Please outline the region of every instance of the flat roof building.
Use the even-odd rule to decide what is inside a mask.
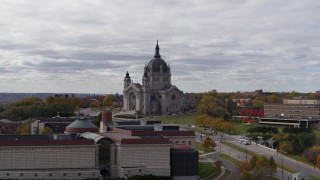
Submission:
[[[296,127],[308,127],[313,124],[318,124],[320,121],[320,100],[313,100],[293,99],[284,99],[282,104],[264,104],[264,117],[259,119],[259,123],[264,124],[290,125]]]
[[[172,168],[171,164],[172,156],[170,158],[172,147],[177,145],[187,147],[188,152],[198,153],[194,150],[195,146],[195,131],[186,131],[179,128],[179,126],[171,125],[162,125],[156,124],[154,125],[119,125],[113,126],[112,131],[100,133],[84,133],[79,137],[89,139],[93,139],[96,143],[100,144],[99,148],[107,147],[103,150],[98,151],[107,156],[103,157],[99,155],[99,158],[104,160],[99,162],[100,170],[105,173],[106,176],[115,177],[128,177],[136,175],[146,175],[150,174],[160,176],[171,176]],[[196,180],[197,172],[198,171],[193,169],[192,177]],[[190,173],[180,173],[179,176],[191,176]],[[178,167],[176,160],[174,167]]]
[[[76,140],[67,135],[57,135],[53,136],[39,135],[4,135],[0,137],[0,177],[4,179],[77,179],[98,178],[100,175],[96,158],[98,154],[98,147],[93,140]]]

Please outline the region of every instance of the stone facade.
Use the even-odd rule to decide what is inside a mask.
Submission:
[[[163,114],[174,113],[183,111],[183,92],[181,91],[175,86],[171,84],[171,72],[170,67],[161,57],[159,51],[159,46],[157,41],[154,58],[149,63],[145,65],[144,72],[142,79],[142,85],[132,82],[128,72],[127,71],[126,75],[124,79],[123,100],[123,111],[137,111],[142,114]]]

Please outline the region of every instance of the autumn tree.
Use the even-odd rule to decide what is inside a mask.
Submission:
[[[278,96],[274,94],[273,94],[269,96],[268,99],[270,103],[281,103],[281,98]]]
[[[210,116],[209,116],[206,114],[201,114],[203,115],[198,116],[196,120],[195,124],[202,127],[206,127],[210,125],[210,118],[211,120]]]
[[[113,96],[109,95],[105,96],[105,97],[103,101],[103,107],[111,107],[113,104]]]
[[[49,134],[53,134],[54,133],[53,129],[50,128],[46,126],[43,130],[42,128],[41,134],[48,135]]]
[[[316,160],[317,159],[317,155],[320,155],[320,146],[318,145],[314,146],[311,146],[313,147],[308,148],[304,151],[303,156],[304,157],[309,160],[312,161]]]
[[[217,96],[217,91],[215,90],[211,90],[213,91],[209,91],[201,100],[198,105],[198,107],[199,111],[203,114],[213,114],[214,110],[215,110],[216,106],[215,100]]]
[[[250,165],[249,161],[246,160],[244,161],[240,164],[240,172],[243,173],[247,171],[251,171],[252,169]]]
[[[244,124],[247,124],[248,122],[247,118],[244,118],[240,121]]]
[[[98,101],[95,101],[91,102],[89,107],[93,109],[97,109],[101,106],[100,105]]]
[[[22,124],[21,123],[17,130],[17,133],[21,135],[30,135],[31,133],[31,123],[34,122],[34,119],[27,119],[29,120],[25,120]]]
[[[209,137],[205,137],[207,138],[201,143],[203,144],[201,144],[204,149],[209,150],[207,149],[212,149],[216,147],[216,144],[214,140]]]
[[[316,159],[316,163],[319,168],[320,166],[320,154],[318,154]]]
[[[230,135],[233,130],[234,132],[234,127],[232,123],[228,122],[224,121],[226,122],[223,122],[221,126],[223,127],[220,127],[226,131],[224,132],[228,132]]]

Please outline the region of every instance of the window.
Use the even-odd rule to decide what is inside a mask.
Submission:
[[[81,176],[81,173],[78,173],[78,176]]]
[[[38,175],[39,174],[35,173],[34,176],[37,177]]]
[[[67,176],[67,174],[65,173],[63,173],[63,176]]]
[[[20,176],[24,176],[24,174],[22,173],[20,173]]]
[[[52,173],[49,173],[49,177],[52,177]]]
[[[6,176],[10,176],[10,173],[6,173]]]

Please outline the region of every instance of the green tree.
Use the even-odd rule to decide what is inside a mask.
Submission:
[[[253,180],[253,179],[252,175],[248,172],[243,172],[240,176],[239,180]]]
[[[264,106],[264,102],[262,100],[254,99],[253,102],[253,108],[263,108]]]

